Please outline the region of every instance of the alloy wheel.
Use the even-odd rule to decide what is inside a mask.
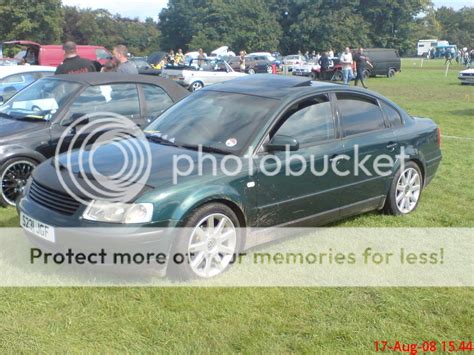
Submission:
[[[4,202],[5,201],[10,205],[14,206],[17,196],[22,192],[31,173],[35,167],[34,163],[26,160],[22,160],[20,161],[16,161],[7,166],[3,173],[1,177],[2,187],[2,191],[1,191]]]
[[[197,91],[203,88],[203,84],[200,82],[194,82],[191,86],[192,92]]]
[[[397,183],[396,196],[396,203],[397,207],[401,213],[405,214],[409,213],[414,210],[418,202],[420,196],[421,190],[421,178],[417,170],[413,168],[408,168],[402,172]]]
[[[222,214],[215,213],[204,217],[197,225],[194,229],[191,235],[188,246],[189,265],[194,273],[201,278],[211,278],[221,273],[228,267],[232,260],[236,251],[237,243],[237,232],[235,227],[230,218]]]

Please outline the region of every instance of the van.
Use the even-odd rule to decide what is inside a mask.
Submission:
[[[64,58],[63,45],[43,45],[30,41],[16,40],[14,41],[3,42],[0,46],[0,58],[3,58],[3,47],[6,45],[19,46],[26,47],[25,55],[23,57],[28,63],[34,65],[53,66],[57,67],[63,62]],[[88,59],[92,61],[96,61],[103,65],[113,57],[108,50],[101,46],[81,45],[77,45],[77,52],[80,57]]]
[[[396,73],[401,71],[401,60],[398,51],[394,49],[376,48],[370,48],[368,49],[364,49],[364,53],[369,59],[373,66],[373,68],[367,67],[368,74],[373,77],[379,75],[383,75],[389,77],[393,77]]]

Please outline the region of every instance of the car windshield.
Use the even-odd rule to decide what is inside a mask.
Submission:
[[[51,120],[58,111],[60,111],[70,97],[80,88],[80,84],[62,80],[48,79],[44,78],[37,81],[20,92],[0,107],[0,116],[13,119],[22,120],[39,120],[46,121]]]
[[[161,138],[175,145],[195,149],[202,145],[203,151],[208,150],[239,155],[246,152],[248,145],[265,121],[266,116],[275,108],[280,101],[273,99],[241,94],[210,91],[198,91],[170,108],[148,127],[145,131],[149,136]]]

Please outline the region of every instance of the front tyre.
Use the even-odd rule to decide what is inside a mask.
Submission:
[[[38,163],[28,158],[15,158],[7,161],[0,168],[1,190],[0,201],[0,205],[4,207],[9,206],[15,206],[16,200],[23,190],[29,177]]]
[[[242,240],[239,229],[239,221],[235,213],[228,206],[218,203],[210,203],[195,210],[186,220],[184,224],[183,232],[177,235],[172,249],[172,253],[168,267],[168,276],[174,279],[182,280],[197,279],[208,279],[219,275],[229,268],[236,255],[240,251],[242,244]],[[185,255],[185,260],[181,263],[177,263],[172,260],[178,255]]]
[[[400,169],[395,175],[391,185],[390,189],[384,208],[384,213],[395,215],[405,215],[414,211],[418,205],[421,195],[423,184],[422,174],[418,165],[413,162],[409,162],[404,166],[403,170]]]

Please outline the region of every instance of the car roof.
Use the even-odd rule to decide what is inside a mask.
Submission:
[[[224,82],[225,83],[217,84],[202,90],[226,92],[231,92],[259,96],[277,99],[301,95],[302,91],[311,92],[322,90],[328,90],[341,87],[340,85],[326,82],[313,82],[310,78],[294,77],[288,77],[280,75],[270,74],[259,74],[247,76]]]
[[[200,89],[203,91],[213,91],[251,95],[291,102],[307,95],[320,94],[331,91],[336,92],[358,93],[387,101],[399,107],[388,99],[377,93],[353,86],[347,86],[342,84],[329,82],[313,81],[309,78],[295,77],[289,77],[281,75],[269,74],[256,74],[235,79]]]
[[[153,84],[161,87],[171,96],[174,101],[176,101],[190,94],[188,91],[176,83],[168,79],[150,75],[132,74],[125,74],[112,72],[108,73],[99,73],[94,73],[68,74],[56,75],[47,79],[65,80],[91,86],[121,83],[131,83]]]
[[[10,75],[22,73],[35,72],[41,71],[44,72],[53,72],[57,69],[55,67],[49,66],[26,65],[25,65],[16,65],[12,66],[0,66],[0,78],[4,78]]]

